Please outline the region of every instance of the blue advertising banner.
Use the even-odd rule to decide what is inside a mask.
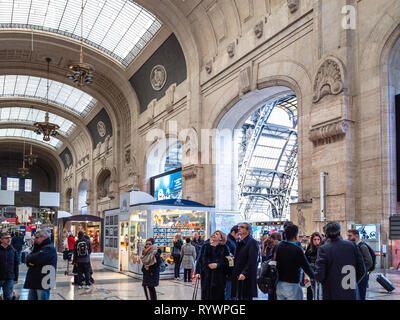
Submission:
[[[183,172],[179,171],[174,173],[157,178],[154,179],[154,196],[157,200],[178,199],[182,199],[182,173]]]

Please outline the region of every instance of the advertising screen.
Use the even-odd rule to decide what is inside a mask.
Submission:
[[[154,196],[157,200],[178,199],[182,199],[182,172],[178,171],[161,177],[156,178],[155,177],[153,181],[154,185]]]
[[[364,225],[360,224],[356,224],[355,227],[355,229],[359,231],[359,239],[362,240],[376,240],[377,238],[377,228],[375,224],[370,224]]]

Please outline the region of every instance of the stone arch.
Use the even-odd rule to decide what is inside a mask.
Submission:
[[[219,186],[215,188],[215,205],[218,210],[237,212],[238,208],[238,149],[238,129],[241,127],[248,116],[264,105],[288,94],[293,92],[289,87],[279,86],[274,87],[268,87],[251,92],[237,102],[222,116],[217,125],[217,130],[215,148],[216,152],[215,157],[215,186]]]
[[[153,176],[155,176],[164,172],[164,164],[165,166],[164,160],[167,154],[170,149],[178,144],[183,144],[177,137],[172,135],[168,135],[167,137],[158,139],[151,144],[148,149],[146,153],[144,164],[145,164],[145,171],[146,181]]]
[[[89,186],[89,181],[85,178],[81,180],[78,186],[78,191],[77,189],[78,195],[77,199],[78,197],[77,210],[78,214],[82,214],[82,208],[85,207],[86,207],[87,203],[88,192]]]
[[[400,77],[398,76],[400,68],[400,24],[397,22],[390,31],[383,37],[379,60],[379,72],[381,92],[380,94],[381,106],[381,132],[386,133],[381,135],[381,139],[382,191],[382,222],[385,226],[386,231],[389,227],[388,222],[388,217],[395,213],[399,214],[400,209],[397,201],[396,154],[396,140],[395,107],[395,95],[400,94]]]
[[[108,168],[102,168],[97,175],[96,180],[96,194],[98,199],[100,198],[104,198],[108,196],[110,192],[110,188],[111,172]]]

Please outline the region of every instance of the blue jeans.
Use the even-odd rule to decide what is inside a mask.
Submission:
[[[49,300],[50,296],[50,289],[43,290],[39,289],[30,289],[29,292],[28,296],[28,300]]]
[[[231,298],[231,294],[232,282],[231,280],[226,280],[225,295],[225,300],[236,300],[236,298]]]
[[[23,251],[17,251],[18,263],[21,264],[21,252]]]
[[[303,300],[303,291],[299,283],[291,283],[280,281],[279,280],[277,286],[276,290],[277,300]]]
[[[359,293],[360,297],[360,300],[366,300],[366,295],[368,286],[369,276],[367,273],[358,284]]]
[[[13,292],[14,280],[0,280],[0,287],[2,287],[3,293],[3,299],[6,300],[12,300]]]

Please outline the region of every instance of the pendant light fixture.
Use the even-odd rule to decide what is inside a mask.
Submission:
[[[67,74],[67,78],[73,81],[74,85],[81,86],[92,84],[94,75],[95,68],[91,65],[83,62],[83,15],[84,5],[82,0],[81,3],[81,37],[80,58],[80,62],[74,62],[68,67],[71,72]]]
[[[27,168],[25,168],[25,140],[24,138],[23,145],[23,151],[22,166],[23,167],[19,168],[17,172],[20,177],[22,178],[26,177],[29,173],[29,169]]]
[[[47,110],[45,116],[45,121],[43,122],[38,122],[33,125],[37,128],[33,131],[38,134],[38,135],[43,134],[43,140],[46,141],[50,141],[50,136],[54,136],[59,135],[57,131],[60,127],[56,124],[50,123],[49,120],[49,114]],[[47,109],[49,109],[48,94],[49,96],[49,67],[51,60],[51,58],[46,58],[47,64],[48,62],[47,77]]]
[[[37,160],[38,156],[35,154],[33,154],[33,147],[31,142],[30,147],[30,153],[24,156],[24,161],[30,166],[31,166],[38,161]],[[28,115],[28,119],[29,121],[29,116],[32,108],[30,108],[29,111]]]

